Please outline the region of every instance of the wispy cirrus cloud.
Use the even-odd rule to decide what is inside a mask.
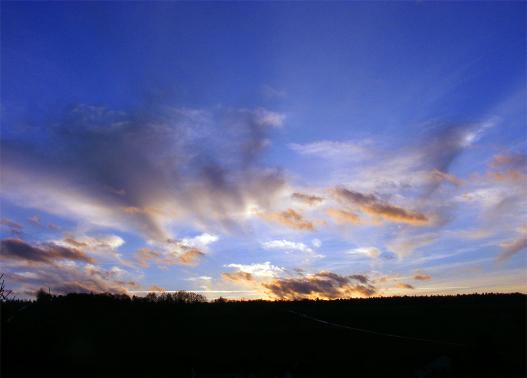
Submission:
[[[508,259],[523,250],[527,250],[527,225],[523,225],[517,229],[517,235],[515,239],[508,241],[503,242],[500,244],[501,252],[497,257],[497,261],[504,261]]]
[[[49,127],[31,126],[11,139],[2,139],[2,196],[14,202],[85,222],[94,222],[101,226],[138,231],[150,239],[163,240],[171,236],[167,227],[171,222],[185,221],[202,228],[230,229],[240,226],[239,217],[250,204],[266,210],[276,192],[280,190],[284,181],[279,171],[263,167],[259,161],[260,152],[266,147],[270,130],[283,124],[285,115],[261,108],[208,110],[181,108],[158,105],[144,111],[122,113],[99,107],[79,106],[73,108]],[[39,182],[39,191],[35,191],[31,182]]]
[[[401,258],[408,257],[413,252],[418,249],[434,243],[439,237],[438,233],[428,232],[427,233],[415,234],[402,233],[388,243],[387,247]]]
[[[357,255],[363,255],[368,257],[372,259],[377,259],[381,256],[381,252],[378,248],[374,247],[358,247],[360,248],[355,248],[349,251],[348,250],[348,254]]]
[[[302,144],[293,143],[289,144],[289,148],[302,155],[309,155],[326,159],[339,160],[350,160],[348,159],[357,160],[362,159],[368,156],[368,147],[369,141],[349,141],[345,142],[324,140],[310,143]]]

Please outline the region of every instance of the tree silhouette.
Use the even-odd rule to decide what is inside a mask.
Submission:
[[[5,288],[5,284],[4,273],[0,274],[0,299],[1,301],[5,301],[9,300],[11,295],[12,295],[12,290],[7,289]]]

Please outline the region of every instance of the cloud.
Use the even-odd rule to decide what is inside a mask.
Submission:
[[[288,209],[280,212],[275,212],[262,214],[262,217],[266,220],[270,222],[277,223],[292,229],[303,231],[314,231],[315,227],[314,223],[304,218],[302,214],[292,209]]]
[[[38,264],[53,264],[58,260],[66,260],[79,261],[93,263],[94,259],[77,249],[60,246],[53,243],[43,243],[36,245],[32,245],[21,240],[17,239],[3,239],[1,242],[1,253],[0,257],[3,259],[19,261]]]
[[[287,95],[286,91],[275,88],[269,85],[264,85],[262,89],[264,96],[265,96],[271,99],[280,99],[286,97]]]
[[[365,194],[343,188],[344,187],[338,187],[332,190],[333,195],[338,201],[348,206],[357,206],[362,211],[371,216],[377,217],[390,222],[403,223],[414,225],[425,225],[430,223],[430,219],[425,215],[415,211],[409,210],[384,202],[372,194]]]
[[[302,193],[296,192],[291,195],[292,199],[302,202],[311,206],[317,205],[318,204],[324,201],[324,198],[314,195],[310,195]]]
[[[205,254],[201,249],[185,245],[178,241],[179,242],[171,242],[174,245],[161,252],[159,252],[147,247],[141,248],[135,252],[135,259],[140,266],[144,268],[149,267],[151,263],[155,263],[158,267],[163,267],[182,264],[185,265],[196,265]]]
[[[284,278],[276,279],[268,283],[261,284],[269,293],[272,297],[289,300],[309,298],[312,299],[316,298],[327,299],[345,298],[356,296],[370,296],[376,293],[376,288],[369,284],[352,284],[353,278],[342,276],[332,272],[320,272],[315,274],[292,278]]]
[[[153,292],[158,292],[162,293],[166,291],[167,290],[161,287],[156,285],[153,285],[149,287],[148,291]]]
[[[187,278],[184,280],[193,281],[208,281],[212,280],[212,277],[208,276],[199,276],[197,277],[193,277]]]
[[[335,222],[340,223],[350,223],[357,224],[361,223],[360,217],[356,214],[350,211],[343,210],[334,208],[327,208],[326,212]]]
[[[314,259],[324,258],[325,256],[317,253],[317,252],[307,245],[301,242],[295,242],[281,239],[283,240],[274,240],[261,243],[262,248],[269,250],[281,250],[287,253],[297,251],[299,252],[309,260]]]
[[[357,160],[362,159],[368,155],[367,142],[361,142],[349,141],[345,142],[333,141],[318,141],[313,143],[303,144],[298,144],[294,143],[289,145],[289,148],[302,155],[310,155],[326,159],[334,159],[338,160],[345,159],[350,159]]]
[[[493,157],[489,164],[490,167],[495,169],[504,168],[521,169],[527,167],[527,154],[498,154]]]
[[[281,273],[284,272],[284,268],[272,265],[270,262],[263,262],[265,263],[243,264],[227,264],[223,267],[233,268],[237,269],[239,273],[248,273],[251,277],[264,278],[271,278],[275,277]],[[239,275],[240,278],[244,275]]]
[[[353,280],[356,280],[364,284],[367,284],[369,281],[368,277],[364,275],[360,275],[358,274],[356,275],[350,275],[349,278]]]
[[[187,250],[178,256],[177,257],[177,261],[181,262],[183,264],[195,264],[201,257],[205,255],[203,252],[196,248],[189,248],[191,249]]]
[[[47,227],[48,227],[48,229],[55,231],[57,231],[61,229],[61,226],[58,225],[53,223],[49,223]]]
[[[314,251],[308,246],[303,243],[299,242],[294,242],[286,240],[273,240],[271,241],[264,242],[260,245],[265,249],[270,249],[290,251],[298,251],[308,253],[313,253]]]
[[[136,251],[135,257],[139,264],[141,266],[144,268],[148,268],[150,264],[151,261],[156,261],[158,262],[162,260],[162,256],[161,253],[155,251],[150,248],[145,247],[140,249]]]
[[[207,233],[203,233],[192,238],[185,238],[180,241],[180,243],[187,246],[192,247],[204,248],[213,243],[219,240],[219,236],[217,235]]]
[[[447,182],[455,186],[461,186],[463,183],[463,181],[455,176],[454,175],[443,172],[437,169],[432,170],[432,175],[433,179],[438,181],[439,182],[443,182],[441,181]]]
[[[240,214],[245,214],[248,207],[253,206],[266,210],[284,186],[284,180],[280,171],[263,166],[260,157],[268,142],[270,130],[283,124],[285,115],[261,108],[253,109],[230,109],[220,108],[212,110],[180,108],[162,105],[152,105],[146,108],[126,113],[82,105],[71,108],[61,119],[52,119],[48,125],[30,125],[14,138],[1,140],[2,154],[0,166],[2,184],[1,196],[13,202],[98,226],[137,231],[146,238],[159,241],[171,237],[171,224],[184,223],[203,229],[233,230],[241,227]]]
[[[501,154],[493,157],[489,164],[490,169],[487,173],[487,178],[494,182],[503,183],[508,183],[525,186],[527,183],[527,155],[523,154]]]
[[[92,251],[101,251],[115,250],[122,246],[125,242],[120,236],[116,235],[107,235],[95,237],[84,235],[78,236],[76,237],[72,235],[66,235],[62,243],[69,245],[76,248],[89,250]]]
[[[415,250],[421,248],[430,244],[436,241],[438,237],[438,235],[434,233],[423,233],[425,234],[413,235],[401,234],[393,240],[387,244],[387,247],[393,252],[397,254],[399,258],[406,257],[411,254]]]
[[[380,257],[381,253],[379,249],[375,247],[358,247],[360,248],[355,248],[348,252],[350,254],[361,254],[369,257],[373,259],[377,259]]]
[[[280,113],[267,110],[263,108],[256,108],[258,109],[248,111],[251,116],[254,117],[254,121],[261,126],[265,126],[278,127],[282,126],[286,117],[285,114]]]
[[[423,281],[431,280],[432,278],[432,276],[424,272],[416,272],[413,276],[413,278],[414,280]]]
[[[505,261],[519,252],[527,249],[527,225],[524,225],[518,228],[518,235],[516,239],[510,241],[504,242],[500,244],[501,249],[501,253],[497,257],[497,261]]]
[[[241,271],[236,271],[238,272],[225,272],[221,274],[223,279],[225,280],[237,282],[240,281],[252,281],[254,276],[250,273],[245,272]]]
[[[132,279],[129,273],[117,267],[113,267],[107,270],[88,264],[82,267],[71,261],[67,263],[60,263],[41,269],[37,268],[31,271],[15,272],[8,273],[9,282],[13,284],[18,295],[29,296],[34,296],[39,288],[49,289],[52,294],[85,293],[111,293],[118,294],[129,293],[129,290],[136,289],[140,287],[136,281]]]
[[[206,255],[207,247],[211,244],[219,240],[219,236],[207,233],[204,233],[191,238],[175,239],[169,239],[160,243],[154,243],[157,250],[147,247],[142,248],[136,251],[135,259],[140,266],[147,268],[152,262],[161,267],[176,265],[180,264],[193,265],[197,264],[202,257]]]
[[[396,285],[396,288],[403,289],[413,289],[411,290],[415,289],[412,285],[405,283],[400,283]]]
[[[20,237],[23,235],[23,226],[11,220],[4,218],[0,220],[0,226],[6,227],[13,236]]]

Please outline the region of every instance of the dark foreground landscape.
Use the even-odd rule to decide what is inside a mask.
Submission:
[[[521,294],[435,297],[410,297],[321,301],[267,302],[260,301],[200,303],[200,297],[170,296],[131,299],[125,296],[71,294],[60,298],[41,294],[36,302],[10,301],[2,303],[2,377],[98,377],[102,376],[187,377],[525,377],[526,333],[526,296]]]

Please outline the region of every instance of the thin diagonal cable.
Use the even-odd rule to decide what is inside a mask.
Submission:
[[[345,329],[353,331],[371,334],[382,336],[408,340],[422,342],[441,344],[456,346],[460,346],[464,347],[467,345],[458,343],[436,340],[421,338],[411,337],[393,334],[380,332],[371,330],[358,328],[330,322],[320,319],[301,313],[295,311],[289,310],[289,312],[301,317],[326,325]]]

